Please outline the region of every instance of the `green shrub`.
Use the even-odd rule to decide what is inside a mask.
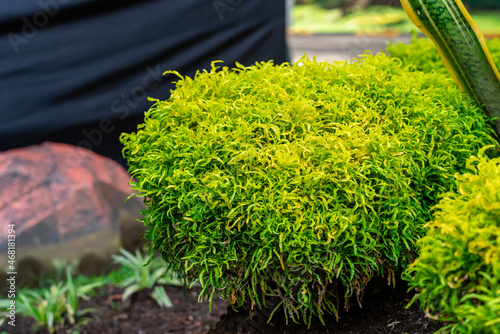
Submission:
[[[336,313],[337,302],[352,296],[360,299],[366,283],[375,275],[389,275],[409,262],[415,249],[415,243],[424,233],[423,225],[431,218],[429,211],[439,194],[453,187],[453,174],[465,170],[466,159],[491,139],[484,129],[485,118],[466,96],[458,91],[455,84],[444,76],[405,71],[397,60],[380,55],[367,55],[356,63],[320,63],[303,58],[298,64],[274,66],[271,62],[233,69],[212,67],[210,72],[197,73],[194,78],[181,77],[168,101],[159,101],[145,114],[145,120],[136,133],[122,134],[123,152],[137,181],[132,183],[137,195],[144,197],[147,208],[144,221],[148,228],[146,235],[153,249],[160,252],[170,268],[200,281],[203,287],[202,296],[211,299],[215,292],[236,306],[261,304],[267,299],[278,296],[287,315],[295,319],[300,315],[308,323],[312,314],[321,315],[324,310]],[[334,289],[338,283],[346,290]]]
[[[435,72],[448,75],[446,68],[440,57],[436,48],[430,39],[424,38],[420,38],[415,35],[411,39],[411,44],[397,43],[390,43],[386,49],[389,56],[400,58],[405,66],[410,66],[419,71],[430,72],[435,71]],[[497,38],[485,41],[490,53],[493,61],[498,69],[500,69],[500,39]]]
[[[451,323],[444,328],[453,333],[500,333],[500,157],[488,161],[485,157],[478,158],[472,157],[468,164],[473,173],[458,175],[458,192],[447,192],[438,204],[434,219],[428,225],[430,229],[427,235],[419,241],[419,258],[406,270],[406,279],[410,280],[410,285],[420,290],[413,300],[421,300],[421,306],[441,320]]]

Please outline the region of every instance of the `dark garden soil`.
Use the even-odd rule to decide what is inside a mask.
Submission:
[[[423,311],[419,310],[417,302],[407,309],[405,307],[413,297],[412,293],[407,293],[408,286],[404,281],[398,280],[395,289],[387,284],[386,278],[368,285],[364,294],[361,309],[355,298],[353,298],[349,311],[340,311],[338,323],[334,315],[328,315],[324,317],[326,326],[322,325],[319,319],[313,319],[311,326],[297,324],[289,319],[288,324],[283,313],[276,313],[270,323],[266,323],[267,318],[265,312],[257,313],[250,319],[241,312],[236,312],[229,307],[227,314],[222,316],[215,329],[207,334],[227,334],[231,333],[248,334],[330,334],[371,334],[394,333],[422,334],[433,333],[444,325],[436,322],[426,317]]]
[[[169,333],[200,333],[219,334],[256,333],[261,334],[282,333],[314,333],[338,333],[342,334],[353,333],[373,334],[382,333],[398,333],[419,334],[432,333],[439,329],[440,325],[425,317],[415,304],[408,309],[404,308],[412,296],[406,292],[407,287],[404,282],[398,282],[395,290],[385,284],[373,284],[367,288],[363,301],[362,308],[353,304],[348,313],[342,312],[338,323],[333,315],[326,317],[324,327],[318,320],[309,327],[291,322],[287,325],[284,316],[277,312],[270,324],[266,323],[266,312],[257,313],[249,320],[247,311],[234,312],[224,301],[214,298],[211,313],[208,309],[208,302],[197,303],[199,288],[193,288],[184,295],[182,287],[167,287],[166,292],[174,304],[173,309],[160,308],[147,293],[140,293],[127,302],[120,302],[123,289],[109,286],[100,290],[98,295],[80,304],[82,308],[92,307],[97,310],[88,319],[86,324],[78,326],[67,326],[55,333],[75,333],[75,330],[82,334],[106,333],[115,334],[139,333],[144,334]],[[10,333],[33,333],[34,321],[17,316],[16,327],[3,325],[0,330]]]

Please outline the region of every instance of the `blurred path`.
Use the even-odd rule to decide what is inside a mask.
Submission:
[[[351,35],[345,34],[328,34],[306,35],[289,35],[287,37],[291,60],[294,62],[306,53],[311,58],[316,55],[319,62],[327,59],[334,60],[349,60],[365,52],[365,50],[370,50],[375,54],[385,48],[387,41],[401,41],[405,43],[409,43],[412,35],[390,36]]]

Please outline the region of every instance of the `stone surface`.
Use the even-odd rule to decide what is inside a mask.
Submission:
[[[44,250],[49,249],[49,258],[57,251],[60,258],[74,251],[76,257],[88,248],[116,249],[119,245],[117,219],[135,221],[139,212],[145,208],[139,199],[134,197],[125,202],[132,191],[129,187],[130,176],[121,165],[110,159],[101,156],[86,149],[60,143],[46,142],[40,145],[0,152],[0,249],[6,249],[8,224],[15,224],[16,243],[19,248],[18,254],[43,256]]]

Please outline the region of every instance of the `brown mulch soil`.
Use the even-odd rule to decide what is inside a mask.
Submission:
[[[185,296],[182,287],[166,287],[166,292],[174,304],[173,308],[160,308],[146,292],[141,292],[128,301],[122,303],[121,296],[123,289],[110,286],[101,289],[98,295],[80,304],[82,308],[92,307],[98,310],[89,317],[87,324],[59,329],[56,333],[74,333],[75,330],[82,334],[106,333],[115,334],[138,333],[145,334],[170,333],[247,334],[269,334],[276,333],[285,334],[316,333],[359,334],[398,333],[419,334],[434,333],[442,326],[426,317],[416,304],[407,309],[404,308],[411,298],[411,294],[407,293],[407,286],[403,281],[398,281],[395,289],[384,284],[373,284],[368,287],[363,298],[362,309],[355,300],[349,312],[341,312],[339,323],[332,314],[325,317],[326,327],[314,319],[310,328],[288,321],[288,326],[282,312],[277,312],[270,323],[266,323],[268,311],[254,313],[250,320],[246,311],[236,312],[222,300],[214,298],[211,313],[208,309],[208,301],[198,303],[199,288],[189,289]],[[33,333],[34,321],[17,316],[15,327],[4,325],[0,327],[0,332],[5,331],[12,334],[23,333]]]
[[[106,286],[98,291],[98,295],[91,297],[88,301],[83,300],[80,304],[80,309],[95,308],[96,312],[89,316],[86,324],[78,326],[67,326],[56,331],[57,334],[67,333],[73,334],[75,330],[82,334],[139,334],[175,333],[198,334],[205,333],[216,325],[222,314],[226,312],[227,303],[219,299],[213,301],[211,313],[207,301],[198,304],[199,288],[189,289],[185,295],[182,287],[172,286],[165,286],[166,293],[174,304],[174,308],[162,308],[151,298],[147,292],[141,292],[132,296],[130,300],[122,302],[121,297],[124,289],[112,286]],[[0,332],[5,331],[14,334],[24,334],[33,333],[34,320],[16,316],[16,326],[12,327],[5,324],[0,327]],[[47,331],[38,331],[43,334]]]

